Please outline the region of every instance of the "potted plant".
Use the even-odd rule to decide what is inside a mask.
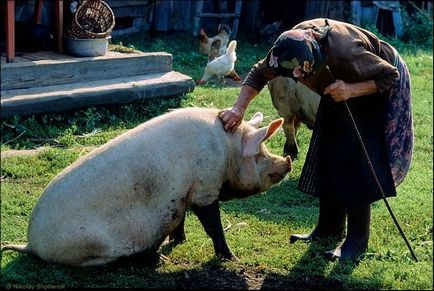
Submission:
[[[107,3],[101,0],[86,0],[82,1],[73,1],[70,6],[70,10],[74,13],[70,26],[64,39],[65,41],[65,48],[69,54],[80,57],[91,57],[105,55],[108,48],[108,43],[112,36],[110,36],[115,24],[115,18],[112,10]]]

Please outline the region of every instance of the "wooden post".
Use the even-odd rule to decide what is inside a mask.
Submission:
[[[246,26],[250,29],[254,30],[256,29],[258,25],[257,26],[258,16],[257,18],[259,8],[260,6],[260,0],[252,0],[246,2],[246,6],[245,17],[246,17],[245,22]]]
[[[37,0],[35,4],[34,19],[34,23],[37,24],[41,24],[41,20],[43,4],[43,0]]]
[[[201,15],[203,7],[203,1],[197,1],[196,4],[196,10],[194,19],[193,32],[193,36],[198,36],[198,34],[200,22]]]
[[[55,31],[56,35],[57,51],[60,53],[64,52],[63,51],[63,21],[63,0],[57,0],[54,2],[55,12]]]
[[[306,18],[329,17],[328,13],[329,9],[329,5],[330,1],[319,1],[307,0],[306,2],[305,11],[305,15],[304,13],[305,18]]]
[[[232,31],[232,35],[231,35],[233,39],[235,39],[237,35],[237,33],[239,22],[239,18],[241,14],[242,1],[241,0],[237,0],[235,6],[235,15],[233,23]]]
[[[14,62],[15,58],[15,1],[13,0],[10,0],[6,1],[6,15],[5,19],[6,35],[6,58],[8,63],[10,62]]]
[[[154,29],[157,31],[168,31],[169,29],[169,24],[171,13],[172,0],[168,1],[158,0],[156,2],[155,10],[154,25]]]
[[[396,11],[392,11],[392,16],[394,25],[394,29],[395,37],[401,37],[403,33],[403,26],[402,21],[401,14],[400,10]]]
[[[362,25],[361,24],[362,14],[362,9],[361,2],[359,1],[351,1],[351,19],[352,23],[358,26]]]

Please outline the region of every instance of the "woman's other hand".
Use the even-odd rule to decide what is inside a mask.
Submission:
[[[347,83],[341,80],[337,80],[337,81],[331,84],[327,87],[324,90],[324,94],[329,95],[331,96],[333,100],[337,102],[344,101],[345,101],[351,97],[352,97],[352,92],[350,84]]]
[[[378,89],[374,80],[370,80],[354,83],[348,83],[342,80],[338,80],[324,89],[324,94],[329,94],[335,102],[345,101],[351,98],[372,94],[378,93]]]

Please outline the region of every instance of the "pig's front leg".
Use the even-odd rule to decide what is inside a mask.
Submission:
[[[185,214],[185,212],[181,220],[178,225],[169,235],[169,241],[173,242],[176,245],[182,243],[186,240],[184,228]]]
[[[219,207],[219,201],[216,201],[206,206],[202,206],[192,205],[191,209],[196,214],[204,228],[207,234],[212,238],[216,256],[220,258],[231,260],[238,260],[234,254],[232,253],[227,244],[224,235],[223,228],[221,222]]]

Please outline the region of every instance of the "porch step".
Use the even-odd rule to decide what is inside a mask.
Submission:
[[[165,52],[151,52],[147,53],[141,52],[127,54],[109,51],[105,56],[77,58],[51,52],[47,55],[50,59],[40,60],[36,59],[32,61],[9,63],[2,63],[1,70],[1,89],[6,90],[19,89],[66,84],[87,81],[93,81],[123,77],[134,76],[160,72],[168,72],[172,70],[172,55]]]
[[[172,70],[162,72],[160,67],[168,64],[160,61],[159,65],[160,72],[156,73],[149,73],[137,75],[103,79],[99,75],[97,80],[89,80],[94,73],[90,73],[88,77],[84,77],[80,78],[80,82],[65,84],[48,85],[35,87],[24,89],[1,90],[1,114],[2,118],[8,117],[12,115],[27,115],[37,113],[41,113],[56,112],[90,106],[117,104],[126,104],[136,100],[158,97],[169,97],[190,92],[194,90],[195,84],[191,77]],[[121,71],[136,70],[132,67],[147,66],[140,58],[135,60],[141,64],[125,64],[125,58],[116,64],[126,68]],[[111,66],[105,66],[107,71],[113,71]],[[100,65],[92,63],[92,67],[96,68]],[[154,66],[158,62],[152,62]],[[4,77],[2,68],[2,79]],[[108,73],[112,77],[112,72]],[[39,76],[44,73],[38,73]],[[119,72],[115,75],[119,76]]]

